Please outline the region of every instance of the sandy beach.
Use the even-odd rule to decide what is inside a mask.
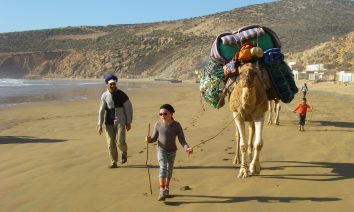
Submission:
[[[198,84],[184,81],[180,86],[157,88],[147,88],[127,91],[134,108],[134,119],[131,130],[127,134],[129,161],[117,169],[108,169],[109,159],[104,135],[99,136],[97,132],[97,115],[99,104],[99,97],[71,102],[53,103],[35,103],[0,109],[0,191],[0,211],[163,211],[279,211],[354,211],[354,108],[354,85],[335,84],[331,82],[313,84],[309,83],[308,104],[314,107],[314,111],[308,114],[304,132],[298,132],[297,115],[292,112],[294,106],[302,100],[300,92],[290,104],[282,104],[279,126],[264,125],[264,145],[261,155],[262,170],[260,175],[244,179],[237,178],[239,167],[232,164],[235,151],[234,124],[227,125],[233,119],[227,106],[217,110],[204,103],[204,111],[200,101]],[[179,145],[170,192],[173,196],[164,202],[157,202],[158,188],[158,168],[156,158],[156,146],[149,143],[148,152],[153,195],[150,195],[148,173],[145,165],[147,154],[145,139],[150,122],[152,129],[158,118],[158,108],[163,103],[171,103],[176,109],[175,119],[181,123],[188,143],[193,146],[216,135],[223,127],[228,126],[219,136],[194,149],[194,154],[188,156]],[[180,190],[184,186],[189,186],[191,190]],[[304,82],[297,82],[297,87],[301,87]]]

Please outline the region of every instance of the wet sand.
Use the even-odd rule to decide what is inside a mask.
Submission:
[[[105,138],[97,133],[97,125],[98,98],[70,102],[52,103],[35,103],[0,109],[0,181],[0,211],[155,211],[159,210],[182,211],[354,211],[354,205],[354,139],[354,108],[354,85],[326,83],[309,84],[308,103],[316,109],[308,115],[304,132],[299,132],[297,126],[297,116],[291,111],[301,99],[300,93],[291,104],[282,104],[279,127],[265,124],[263,138],[265,143],[261,155],[262,170],[260,175],[244,179],[237,179],[239,167],[232,164],[235,151],[234,136],[234,124],[227,125],[232,119],[231,114],[226,106],[217,110],[204,103],[205,112],[200,102],[198,84],[192,83],[184,83],[179,87],[149,88],[127,91],[134,106],[134,121],[127,135],[129,150],[128,162],[117,169],[108,169],[109,160]],[[151,122],[151,129],[158,118],[158,108],[163,103],[171,103],[176,109],[175,119],[182,124],[188,142],[192,147],[214,136],[223,128],[227,126],[225,130],[215,138],[195,148],[193,155],[188,156],[179,145],[170,192],[174,196],[161,203],[156,200],[158,193],[156,146],[149,144],[148,152],[153,195],[150,195],[148,176],[145,164],[147,155],[146,144],[144,140]],[[189,186],[191,190],[179,190],[184,186]],[[303,82],[296,82],[300,88]]]

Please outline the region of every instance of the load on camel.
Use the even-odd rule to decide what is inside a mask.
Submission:
[[[276,33],[269,28],[258,25],[251,25],[232,32],[220,34],[215,40],[211,48],[211,52],[209,62],[203,69],[200,83],[200,89],[201,95],[205,101],[213,107],[218,109],[224,106],[225,102],[224,98],[229,94],[229,108],[232,112],[236,126],[236,152],[234,163],[241,165],[238,177],[248,177],[249,175],[260,174],[261,168],[260,159],[260,155],[264,142],[262,137],[262,133],[265,113],[268,109],[268,101],[273,101],[280,100],[285,103],[290,103],[298,91],[290,68],[284,61],[284,57],[281,51],[281,43]],[[246,136],[245,123],[249,123],[248,139],[246,143]],[[247,165],[250,160],[250,166]]]

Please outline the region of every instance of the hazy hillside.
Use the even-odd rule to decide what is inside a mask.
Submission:
[[[325,64],[325,68],[329,71],[354,71],[354,31],[344,36],[338,38],[334,38],[330,41],[322,43],[312,48],[300,53],[290,54],[287,55],[287,59],[290,61],[297,61],[297,63],[300,67],[304,67],[307,64],[316,64],[321,63]]]
[[[258,24],[269,27],[275,31],[281,39],[283,52],[291,55],[314,47],[328,41],[341,39],[354,30],[354,2],[347,0],[284,0],[265,4],[254,5],[208,16],[182,20],[147,24],[125,25],[114,25],[98,27],[70,27],[57,29],[7,33],[0,33],[0,77],[15,77],[34,76],[83,78],[88,77],[100,77],[109,72],[114,72],[124,77],[129,76],[140,76],[147,77],[151,76],[180,78],[185,79],[193,77],[195,69],[199,69],[208,59],[210,47],[216,36],[222,32],[235,30],[243,25]],[[342,65],[347,60],[336,60],[336,65],[350,67],[354,66]],[[316,57],[318,62],[329,62],[327,58]],[[304,65],[311,60],[300,60]]]

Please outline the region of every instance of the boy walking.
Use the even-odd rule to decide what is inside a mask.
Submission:
[[[185,151],[189,154],[193,153],[193,149],[189,147],[185,139],[184,135],[183,130],[180,123],[174,120],[173,115],[175,111],[173,107],[169,104],[165,104],[160,107],[159,114],[161,121],[156,122],[154,131],[152,136],[146,136],[146,142],[150,143],[156,141],[158,142],[157,149],[157,156],[160,169],[159,172],[159,178],[160,190],[158,198],[158,201],[164,201],[169,195],[169,186],[174,166],[174,162],[176,155],[177,148],[176,143],[176,137],[178,137],[179,142],[183,147]]]
[[[307,109],[309,109],[310,113],[313,109],[313,107],[312,107],[305,102],[307,102],[306,98],[303,98],[301,103],[298,104],[295,108],[293,112],[296,113],[298,113],[299,117],[299,131],[304,131],[304,125],[305,125]]]
[[[303,98],[305,98],[307,93],[308,93],[308,88],[306,83],[304,83],[303,88],[302,86],[301,90],[303,94]]]

